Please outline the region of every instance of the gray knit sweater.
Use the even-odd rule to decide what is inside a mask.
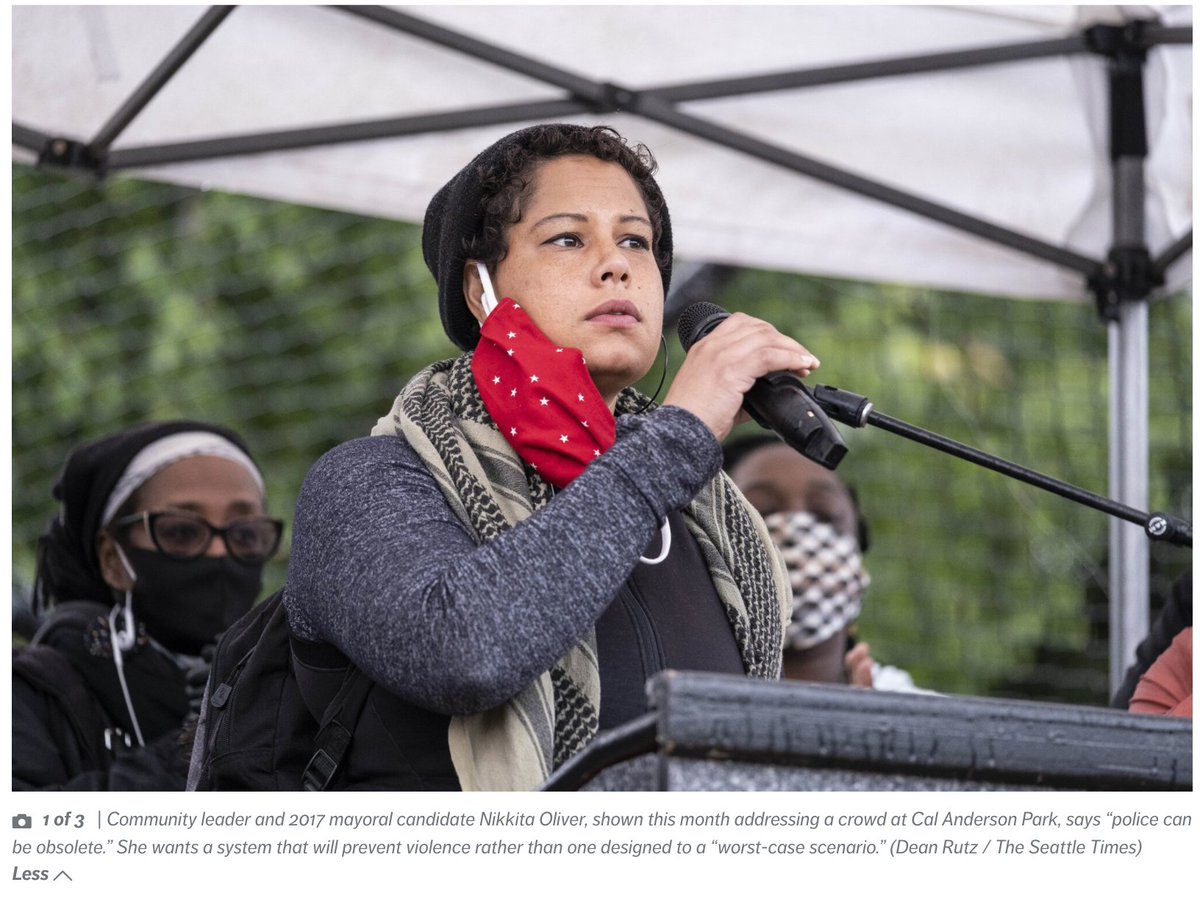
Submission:
[[[407,442],[398,437],[365,437],[336,447],[312,466],[298,499],[285,597],[291,627],[299,636],[333,643],[379,684],[411,703],[443,714],[466,715],[492,708],[510,699],[563,656],[600,617],[651,542],[666,511],[686,505],[721,468],[720,444],[701,421],[682,408],[663,407],[643,416],[620,416],[616,444],[543,508],[493,542],[477,546]]]

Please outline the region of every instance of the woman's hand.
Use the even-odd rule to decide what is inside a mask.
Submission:
[[[702,420],[720,442],[726,438],[734,425],[748,419],[742,411],[743,397],[759,377],[775,371],[791,371],[803,377],[820,366],[819,360],[795,340],[782,334],[767,322],[739,313],[733,313],[710,333],[692,345],[662,404],[684,408]]]
[[[845,657],[845,667],[849,684],[855,686],[869,688],[873,687],[873,676],[872,671],[875,663],[870,654],[870,646],[866,643],[860,642],[848,651]]]

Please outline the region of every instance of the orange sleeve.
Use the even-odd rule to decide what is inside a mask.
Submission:
[[[1181,631],[1169,646],[1150,667],[1139,681],[1129,704],[1129,711],[1141,714],[1156,714],[1190,718],[1192,702],[1192,628],[1188,627]]]

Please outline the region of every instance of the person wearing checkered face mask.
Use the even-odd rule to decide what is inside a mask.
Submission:
[[[725,448],[725,471],[762,516],[789,571],[793,589],[793,614],[785,636],[783,676],[790,679],[912,691],[912,681],[906,672],[876,663],[867,644],[854,639],[855,624],[862,611],[862,597],[871,580],[862,560],[868,544],[867,525],[859,513],[854,493],[835,473],[812,462],[769,434],[731,441]]]

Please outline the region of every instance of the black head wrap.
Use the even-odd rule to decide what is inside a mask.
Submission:
[[[79,446],[71,450],[51,493],[59,503],[59,510],[38,541],[34,602],[35,611],[41,613],[55,603],[76,600],[109,601],[111,589],[101,574],[96,546],[103,511],[112,491],[130,463],[143,448],[170,434],[192,431],[210,432],[224,437],[249,455],[249,451],[240,437],[232,431],[216,425],[183,420],[142,424]]]
[[[523,146],[535,151],[536,143],[548,130],[560,132],[585,132],[595,130],[581,125],[556,124],[534,126],[511,133],[482,151],[434,195],[425,213],[422,240],[424,258],[438,285],[439,306],[445,332],[456,345],[465,351],[474,349],[480,338],[480,326],[469,310],[462,288],[464,267],[467,261],[465,246],[482,228],[484,219],[483,191],[485,182],[502,163],[510,149]],[[656,252],[665,296],[669,287],[672,266],[673,244],[669,213],[664,199],[661,204],[661,233],[657,235]],[[661,192],[652,176],[646,177],[661,198]],[[614,135],[611,129],[603,129]]]

